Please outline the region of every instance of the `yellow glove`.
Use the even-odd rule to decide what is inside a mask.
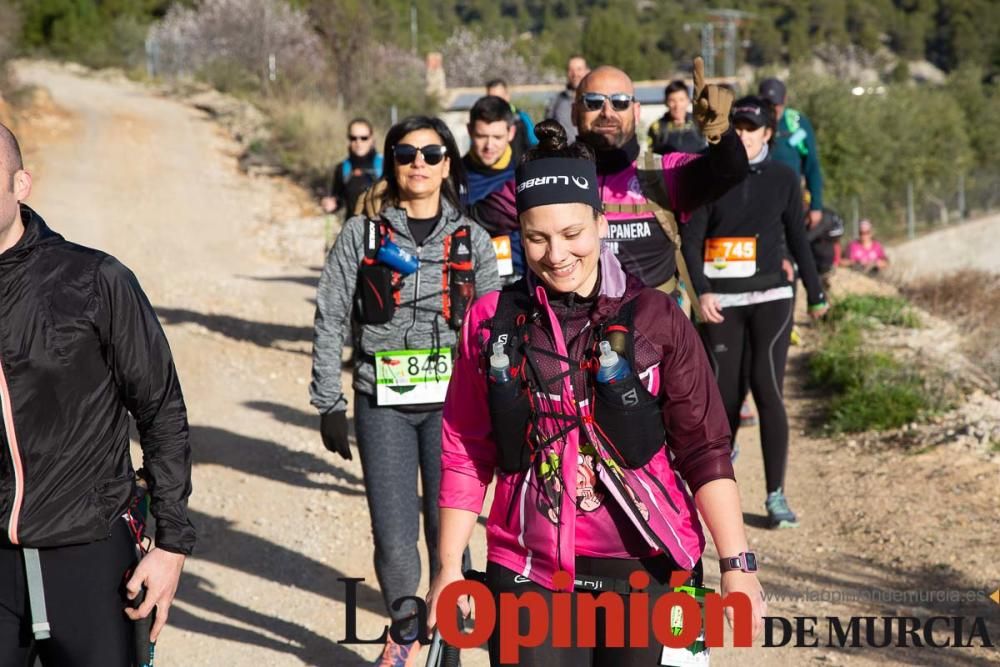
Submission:
[[[734,100],[732,91],[714,84],[706,85],[704,79],[704,61],[699,55],[694,60],[693,80],[694,90],[693,116],[706,140],[710,143],[714,144],[719,142],[723,133],[729,129],[729,116]]]

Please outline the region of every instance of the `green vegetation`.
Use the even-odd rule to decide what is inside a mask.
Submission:
[[[864,340],[875,325],[911,327],[919,325],[919,320],[904,300],[898,298],[852,295],[836,303],[824,324],[819,349],[809,360],[810,385],[832,393],[824,425],[833,433],[891,429],[911,422],[942,407],[935,391],[918,371],[901,363],[889,353],[872,351],[865,348]]]
[[[827,316],[827,320],[831,323],[838,323],[847,320],[859,319],[866,323],[874,321],[889,326],[899,326],[909,328],[918,328],[921,324],[919,316],[905,299],[896,297],[864,294],[850,294],[837,301]]]
[[[424,91],[424,55],[443,50],[450,81],[467,83],[481,72],[507,76],[513,84],[561,80],[567,56],[581,53],[593,63],[609,62],[623,67],[636,79],[663,78],[685,68],[701,48],[701,30],[712,8],[726,7],[754,14],[740,28],[738,62],[769,68],[791,65],[790,104],[806,113],[816,128],[828,204],[850,220],[854,208],[875,221],[883,237],[901,232],[907,184],[913,184],[921,221],[954,210],[959,177],[963,177],[969,210],[995,207],[1000,166],[1000,18],[994,0],[687,0],[637,3],[633,0],[475,0],[452,2],[425,0],[0,0],[0,64],[11,51],[53,56],[97,67],[113,65],[143,72],[147,61],[145,43],[152,26],[167,27],[154,33],[162,48],[151,56],[158,75],[186,73],[273,110],[302,105],[273,120],[281,145],[269,153],[288,157],[285,166],[295,174],[303,162],[314,166],[316,157],[298,155],[296,145],[315,152],[330,125],[306,120],[323,104],[334,119],[367,115],[379,129],[412,112],[436,112],[437,102]],[[848,62],[882,68],[887,50],[903,59],[926,59],[950,73],[946,86],[911,85],[906,60],[879,72],[884,80],[881,94],[850,95],[851,75],[817,78],[807,62],[817,52],[834,68]],[[337,138],[325,148],[332,157],[343,150],[343,128],[335,128]],[[267,55],[278,51],[277,82],[268,74]],[[180,17],[184,6],[201,12],[196,20]],[[720,49],[724,33],[719,26],[714,34]]]

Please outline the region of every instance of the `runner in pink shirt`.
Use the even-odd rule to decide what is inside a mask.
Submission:
[[[461,558],[484,505],[488,487],[495,482],[493,503],[487,521],[487,585],[494,594],[535,592],[551,602],[554,590],[573,591],[574,602],[594,589],[628,591],[628,575],[641,570],[650,576],[650,598],[667,591],[671,571],[691,571],[691,583],[701,584],[702,519],[723,558],[722,593],[745,592],[752,602],[755,633],[761,628],[766,608],[743,526],[739,496],[729,456],[729,428],[717,387],[693,326],[670,296],[626,273],[607,244],[598,173],[589,148],[580,142],[567,148],[564,130],[547,120],[535,127],[541,143],[518,169],[516,194],[528,275],[519,282],[477,300],[467,316],[444,409],[439,555],[442,566],[429,592],[430,624],[436,621],[435,603],[444,586],[462,579]],[[517,665],[617,666],[660,664],[661,646],[610,648],[602,645],[605,629],[600,621],[595,629],[599,647],[554,648],[550,634],[540,646],[521,649]],[[517,628],[495,627],[490,643],[491,664],[499,664],[499,636],[528,630],[523,619]],[[570,574],[569,585],[560,589],[558,571]]]

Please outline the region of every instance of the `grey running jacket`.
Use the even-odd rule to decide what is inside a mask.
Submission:
[[[390,323],[376,325],[360,325],[352,323],[354,294],[358,269],[363,257],[365,216],[355,216],[347,220],[327,258],[319,283],[315,318],[312,379],[310,390],[311,403],[322,413],[346,409],[341,380],[341,354],[349,332],[354,332],[354,366],[353,389],[358,392],[375,395],[374,354],[380,351],[457,346],[457,336],[442,315],[442,265],[444,261],[444,238],[464,225],[470,226],[477,297],[501,288],[496,259],[489,234],[441,198],[441,220],[418,249],[409,232],[405,210],[394,207],[383,208],[382,216],[393,231],[393,241],[403,249],[419,256],[422,268],[404,279],[400,295],[402,307],[397,308]]]

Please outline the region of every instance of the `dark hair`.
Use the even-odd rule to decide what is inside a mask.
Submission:
[[[514,117],[509,103],[499,96],[488,95],[478,99],[470,110],[469,117],[470,124],[479,121],[490,123],[504,121],[509,126],[514,124]]]
[[[350,129],[354,124],[361,124],[365,125],[368,129],[369,133],[373,133],[374,131],[372,124],[365,118],[361,117],[357,117],[348,122],[347,129],[349,135]]]
[[[538,140],[538,144],[527,151],[521,162],[528,162],[536,160],[556,157],[584,159],[594,161],[595,157],[591,148],[585,144],[578,141],[569,145],[565,128],[557,121],[553,119],[546,119],[535,125],[534,130]]]
[[[494,78],[486,81],[485,88],[488,90],[496,86],[502,86],[506,89],[508,86],[507,81],[502,78]]]
[[[427,128],[437,133],[446,149],[447,155],[450,161],[450,170],[448,178],[442,184],[441,194],[457,210],[464,212],[460,196],[466,192],[467,187],[465,169],[455,139],[445,123],[438,118],[427,116],[410,116],[391,127],[386,136],[384,144],[384,162],[383,177],[386,183],[386,192],[383,200],[384,204],[399,205],[399,191],[395,173],[394,147],[409,133]]]
[[[664,94],[664,100],[674,93],[683,91],[690,99],[691,95],[686,83],[682,80],[673,80],[665,87]]]

